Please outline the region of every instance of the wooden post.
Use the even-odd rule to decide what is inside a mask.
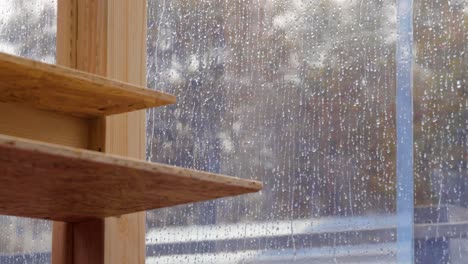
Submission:
[[[146,0],[58,0],[57,63],[62,65],[132,83],[146,86]],[[88,263],[92,264],[145,263],[145,212],[81,223],[68,223],[54,222],[53,231],[52,264]],[[141,159],[145,159],[145,111],[138,111],[127,114],[117,115],[101,119],[89,120],[88,148],[99,151],[128,156]]]

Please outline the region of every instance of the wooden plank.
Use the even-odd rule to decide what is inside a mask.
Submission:
[[[96,72],[88,71],[84,68],[77,67],[77,47],[78,29],[77,31],[78,23],[78,6],[79,0],[59,0],[57,4],[57,24],[56,47],[56,64],[71,68],[80,70],[100,75],[105,75],[105,72]],[[83,39],[83,36],[79,37]]]
[[[73,223],[59,222],[53,222],[52,243],[52,249],[51,264],[61,264],[68,263],[73,264],[74,252],[75,250],[73,246],[74,245],[74,241],[73,231],[74,227]],[[99,241],[101,236],[97,235],[95,240]]]
[[[3,53],[0,53],[0,102],[20,104],[45,110],[50,110],[82,116],[105,116],[175,103],[175,97],[164,93],[144,88],[144,87],[114,80],[56,65],[51,65]]]
[[[13,104],[0,103],[0,130],[0,134],[4,134],[12,136],[20,137],[79,148],[87,148],[89,144],[89,121],[86,119],[63,114],[29,107],[20,106]]]
[[[57,263],[88,263],[86,264],[102,263],[104,256],[103,242],[104,236],[103,237],[104,229],[104,221],[100,220],[93,220],[89,221],[72,223],[58,222],[54,222],[53,241],[60,241],[65,242],[61,245],[55,244],[55,249],[62,246],[64,250],[56,250],[52,257],[52,262]],[[64,246],[66,245],[72,245],[70,246]]]
[[[98,14],[107,14],[107,1],[75,0],[59,0],[57,16],[57,37],[56,60],[57,64],[106,77],[107,65],[107,17]],[[71,264],[75,263],[104,264],[104,220],[101,219],[86,223],[86,227],[94,232],[86,232],[79,223],[53,222],[52,254],[52,264]],[[88,149],[103,151],[105,135],[105,119],[100,117],[89,120],[89,136]],[[86,245],[92,245],[101,251],[97,256],[95,250]],[[81,231],[86,234],[80,235]]]
[[[59,64],[100,75],[130,82],[142,86],[146,86],[146,0],[126,1],[116,0],[111,1],[79,0],[58,0],[58,7],[57,60]],[[95,222],[96,228],[104,228],[104,235],[98,231],[94,237],[84,236],[68,238],[68,229],[75,229],[74,224],[62,224],[55,221],[53,233],[59,237],[53,240],[52,260],[53,264],[69,264],[68,259],[60,257],[72,251],[72,255],[89,256],[81,259],[74,258],[74,263],[110,264],[121,263],[144,264],[146,255],[145,232],[146,212],[142,212],[103,219],[104,226]],[[90,149],[130,156],[141,159],[145,159],[145,115],[144,111],[130,113],[92,120],[90,124],[89,145]],[[102,241],[104,249],[104,260],[100,257],[96,256],[86,247],[75,247],[82,242],[75,240],[82,239]]]
[[[94,264],[103,263],[104,259],[104,222],[101,220],[94,220],[88,221],[75,223],[71,223],[71,228],[73,232],[73,262],[67,262],[70,263],[81,263]],[[67,227],[70,229],[70,226]]]
[[[146,87],[146,41],[147,13],[146,8],[147,0],[114,0],[107,2],[107,58],[107,76],[113,78]],[[105,244],[104,253],[105,257],[104,264],[127,263],[144,264],[146,257],[146,212],[140,212],[105,219]],[[146,144],[146,122],[145,111],[135,111],[135,112],[107,117],[105,121],[104,151],[108,153],[123,155],[139,159],[145,160]]]
[[[176,167],[92,151],[83,150],[0,135],[0,214],[73,222],[77,222],[182,204],[259,191],[262,186],[260,182],[235,178],[217,174]]]

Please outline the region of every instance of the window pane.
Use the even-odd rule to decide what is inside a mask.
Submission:
[[[148,212],[147,263],[368,263],[394,263],[396,250],[395,229],[395,49],[396,11],[394,1],[358,1],[326,0],[298,1],[242,0],[227,1],[215,0],[190,1],[149,0],[148,28],[148,85],[178,95],[178,105],[149,111],[148,140],[148,156],[150,160],[263,181],[265,187],[261,193]]]
[[[56,14],[56,2],[48,0],[1,0],[0,7],[0,52],[4,52],[16,55],[53,63],[55,59]],[[51,238],[51,223],[46,221],[23,218],[0,216],[0,264],[27,263],[50,263]]]
[[[0,51],[16,55],[43,61],[51,63],[55,63],[55,48],[56,26],[56,1],[44,0],[2,0],[0,7]]]
[[[468,121],[467,57],[464,53],[467,49],[467,9],[466,1],[443,1],[417,0],[414,9],[414,31],[416,53],[414,71],[414,101],[415,111],[414,115],[415,161],[415,223],[422,226],[416,226],[415,239],[416,263],[465,263],[468,255],[468,183],[468,141],[467,137]],[[422,224],[429,224],[431,229],[423,228]]]

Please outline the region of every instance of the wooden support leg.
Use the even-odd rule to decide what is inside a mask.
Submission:
[[[146,0],[58,0],[57,58],[57,63],[66,66],[145,86],[146,82]],[[101,264],[135,263],[142,264],[145,260],[145,212],[87,222],[79,223],[64,223],[54,222],[53,231],[52,264],[78,264],[82,263]],[[88,148],[99,151],[145,159],[145,111],[137,111],[132,113],[113,116],[103,119],[89,120],[89,127]]]
[[[78,263],[99,264],[104,263],[104,220],[96,220],[94,221],[75,223],[65,223],[55,222],[53,228],[53,246],[52,263]]]

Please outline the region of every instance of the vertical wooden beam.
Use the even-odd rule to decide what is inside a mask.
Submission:
[[[57,63],[66,66],[141,85],[146,85],[146,0],[58,0]],[[52,264],[87,263],[97,264],[140,263],[145,263],[145,212],[132,214],[84,223],[54,223],[53,229]],[[118,115],[102,119],[90,120],[89,142],[88,149],[145,159],[145,111],[138,111],[127,114]]]
[[[146,0],[114,0],[108,2],[108,44],[107,73],[109,77],[136,84],[146,86]],[[145,263],[145,229],[146,213],[142,212],[123,216],[105,219],[105,264],[122,263]],[[117,115],[106,118],[105,145],[105,151],[110,153],[129,156],[145,160],[146,136],[146,125],[145,110],[125,114]]]

